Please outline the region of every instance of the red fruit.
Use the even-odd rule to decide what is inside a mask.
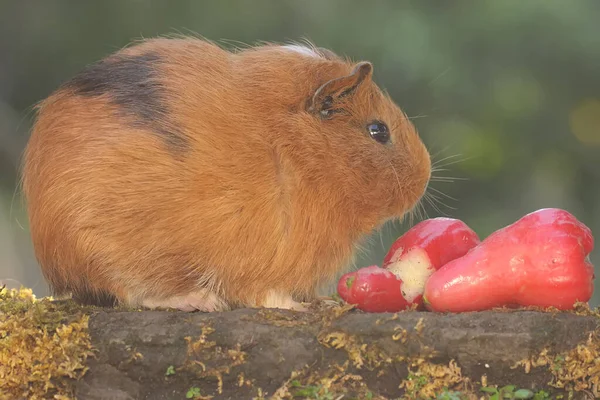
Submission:
[[[476,311],[505,306],[511,307],[520,306],[556,307],[563,310],[572,308],[575,302],[588,302],[593,293],[594,268],[589,260],[589,253],[593,250],[594,240],[590,229],[565,210],[551,208],[538,210],[526,215],[514,223],[496,231],[464,256],[449,262],[432,275],[426,283],[424,299],[429,310],[453,312]]]
[[[383,267],[394,273],[395,276],[403,282],[402,293],[405,299],[411,304],[417,303],[421,305],[422,296],[426,282],[433,273],[448,262],[464,255],[471,249],[481,242],[478,235],[462,221],[457,219],[439,217],[422,221],[414,226],[394,242],[383,261]]]
[[[340,297],[348,303],[355,304],[357,308],[366,312],[397,312],[408,308],[409,304],[402,296],[401,291],[401,287],[402,283],[394,274],[387,270],[374,265],[356,270],[343,275],[339,280],[337,290]]]
[[[345,301],[352,304],[355,304],[355,299],[353,295],[350,291],[356,278],[358,271],[359,270],[355,271],[349,272],[341,276],[338,282],[337,288],[337,292],[340,297]]]

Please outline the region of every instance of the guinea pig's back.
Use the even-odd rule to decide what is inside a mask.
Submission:
[[[265,180],[277,179],[265,158],[269,156],[268,147],[258,139],[243,137],[243,97],[237,96],[231,75],[232,55],[209,43],[197,40],[156,39],[121,51],[89,67],[40,104],[38,117],[25,153],[23,169],[23,189],[27,200],[31,233],[38,261],[55,294],[71,292],[80,300],[96,303],[108,292],[132,304],[156,288],[171,295],[184,294],[199,285],[209,287],[237,272],[229,270],[223,259],[235,266],[236,258],[229,247],[256,249],[258,242],[278,233],[278,220],[269,207],[276,194]],[[256,215],[265,214],[259,230],[240,241],[239,227],[256,222],[239,220],[245,215]],[[256,208],[255,212],[240,212],[245,208]]]

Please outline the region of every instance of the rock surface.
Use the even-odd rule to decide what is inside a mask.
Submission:
[[[367,399],[426,398],[447,390],[445,399],[486,397],[480,386],[511,385],[537,392],[543,389],[554,398],[560,389],[550,386],[549,381],[572,391],[574,400],[592,398],[600,373],[595,333],[600,327],[600,320],[597,316],[529,311],[498,312],[494,311],[448,315],[420,312],[407,312],[395,314],[367,314],[353,310],[345,312],[333,309],[312,313],[301,313],[279,310],[241,310],[213,314],[160,311],[100,311],[90,317],[89,328],[93,346],[98,350],[96,358],[88,359],[89,371],[76,385],[77,399],[183,399],[187,398],[240,399],[266,398]],[[526,364],[515,366],[520,361],[536,358],[550,360],[546,365],[528,368]],[[452,390],[463,392],[464,397],[450,397]],[[585,356],[571,356],[583,352]]]

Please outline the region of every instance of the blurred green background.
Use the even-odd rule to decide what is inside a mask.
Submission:
[[[435,158],[449,170],[438,174],[456,179],[431,185],[444,204],[426,205],[427,216],[447,215],[465,220],[482,237],[541,207],[561,207],[573,213],[600,237],[600,1],[527,0],[465,1],[360,1],[356,0],[252,1],[38,1],[0,0],[0,279],[13,279],[33,288],[38,297],[49,293],[32,252],[25,213],[16,187],[19,161],[33,119],[32,106],[86,65],[140,38],[173,33],[194,33],[232,46],[239,42],[309,40],[357,60],[366,59],[374,63],[376,80],[412,118]],[[391,242],[409,226],[397,223],[374,234],[366,253],[359,260],[357,266],[380,263]],[[600,266],[600,250],[596,249],[590,259]],[[593,298],[593,305],[600,305],[600,287]]]

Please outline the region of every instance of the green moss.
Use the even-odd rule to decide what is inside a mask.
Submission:
[[[10,290],[2,288],[0,292],[0,399],[25,398],[33,400],[45,398],[68,399],[73,397],[71,382],[81,378],[87,371],[86,362],[87,358],[94,355],[87,329],[89,316],[80,306],[73,310],[68,303],[54,303],[51,298],[36,299],[30,289]]]
[[[546,368],[552,375],[552,379],[548,384],[549,386],[569,392],[579,392],[586,391],[593,394],[596,398],[600,398],[600,329],[591,333],[585,343],[580,344],[573,349],[553,355],[548,349],[545,349],[538,354],[518,362],[512,368],[522,367],[527,374],[534,368]]]

